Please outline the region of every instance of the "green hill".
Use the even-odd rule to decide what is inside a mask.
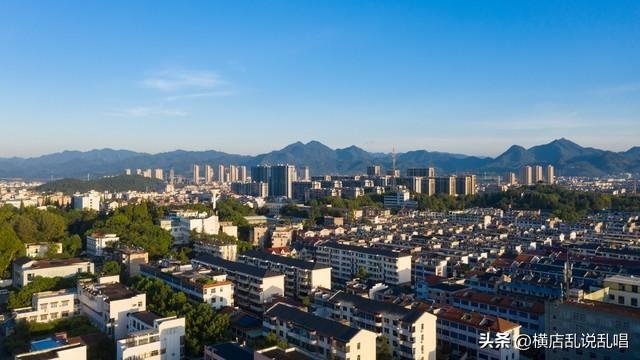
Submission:
[[[62,192],[69,195],[78,192],[85,192],[93,190],[101,192],[106,191],[114,192],[131,191],[150,191],[158,189],[163,183],[161,180],[134,175],[130,176],[126,175],[120,175],[122,176],[106,177],[95,180],[65,179],[58,180],[46,183],[38,187],[38,190],[46,192]]]

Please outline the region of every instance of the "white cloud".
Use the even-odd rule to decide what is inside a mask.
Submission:
[[[162,117],[183,117],[189,115],[186,111],[175,109],[158,108],[150,107],[134,107],[110,113],[109,115],[114,116],[120,117],[139,118],[149,118],[153,117],[157,118]]]
[[[230,90],[218,90],[216,91],[204,92],[175,95],[165,97],[165,101],[173,101],[186,99],[190,99],[208,97],[222,97],[235,95],[235,92]]]
[[[187,70],[165,69],[146,78],[140,84],[147,88],[164,92],[171,92],[200,89],[211,89],[218,88],[227,84],[217,73],[210,71],[195,71]]]

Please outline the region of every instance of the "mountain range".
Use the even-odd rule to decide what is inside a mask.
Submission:
[[[168,169],[173,168],[177,174],[190,175],[192,164],[226,165],[231,164],[245,165],[289,163],[298,166],[308,165],[312,174],[355,174],[364,173],[368,165],[379,164],[385,169],[392,169],[393,154],[369,152],[355,146],[333,149],[317,141],[311,141],[307,143],[297,142],[280,149],[254,156],[231,154],[214,150],[204,151],[188,151],[182,150],[153,154],[125,150],[103,149],[87,151],[67,151],[29,158],[0,158],[0,178],[16,178],[46,180],[64,178],[81,178],[120,174],[127,168],[135,169],[158,168]],[[551,164],[556,167],[556,174],[579,176],[601,176],[625,173],[640,174],[640,147],[636,146],[624,152],[616,152],[581,146],[563,137],[546,144],[534,146],[528,149],[515,144],[495,158],[472,156],[451,153],[417,150],[395,154],[397,168],[401,170],[411,167],[421,167],[434,166],[439,174],[467,172],[494,174],[502,174],[508,171],[517,171],[523,165],[542,165]]]

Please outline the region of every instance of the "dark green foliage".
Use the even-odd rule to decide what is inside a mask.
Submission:
[[[10,277],[11,268],[10,267],[12,261],[17,258],[25,254],[25,247],[9,224],[2,224],[0,227],[0,277],[4,278],[6,277]]]
[[[164,183],[161,180],[134,175],[120,175],[122,176],[106,177],[95,180],[66,179],[58,180],[46,183],[38,187],[37,190],[47,192],[62,192],[68,195],[78,192],[83,193],[93,190],[100,192],[107,191],[113,192],[134,191],[148,191],[155,190]]]
[[[140,247],[146,250],[151,258],[157,258],[168,254],[172,239],[171,234],[154,223],[161,214],[155,205],[151,203],[144,202],[139,204],[128,205],[117,210],[110,216],[98,219],[95,223],[93,228],[88,232],[116,233],[120,238],[119,242],[131,246]]]
[[[12,309],[29,306],[31,303],[31,296],[35,293],[45,291],[56,290],[75,287],[76,285],[76,277],[70,278],[63,278],[59,277],[47,278],[37,276],[28,284],[19,290],[10,292],[8,299],[7,308]]]
[[[156,312],[163,316],[175,316],[185,317],[186,327],[186,335],[185,344],[187,353],[193,356],[201,356],[204,344],[224,342],[230,340],[229,325],[229,317],[227,314],[217,313],[207,304],[202,303],[195,305],[188,302],[186,295],[182,292],[175,292],[167,285],[160,281],[146,278],[137,277],[132,279],[132,288],[147,294],[147,308],[152,311]]]
[[[119,275],[121,272],[121,266],[119,262],[115,261],[108,261],[103,265],[101,273],[104,275],[108,276],[115,275]]]
[[[255,215],[255,210],[247,206],[241,204],[237,201],[231,198],[226,199],[218,201],[216,206],[220,220],[225,221],[232,221],[234,225],[239,226],[244,226],[249,225],[244,217],[245,216]]]

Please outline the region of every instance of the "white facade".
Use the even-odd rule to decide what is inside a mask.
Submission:
[[[87,360],[87,347],[77,338],[71,338],[67,340],[66,337],[62,338],[55,336],[51,336],[51,337],[31,342],[32,351],[25,353],[16,355],[15,359],[33,360],[34,359],[61,360]],[[35,350],[35,348],[39,349],[41,350]]]
[[[73,208],[75,209],[100,211],[100,194],[93,192],[83,194],[74,194],[73,199]]]
[[[77,298],[76,292],[71,290],[61,290],[59,291],[49,291],[36,293],[32,295],[32,305],[29,307],[15,309],[13,312],[16,320],[25,320],[31,322],[44,323],[59,319],[77,315],[80,313],[80,309]]]
[[[62,244],[58,242],[52,242],[50,243],[29,243],[25,244],[26,256],[31,258],[35,258],[44,257],[50,249],[55,253],[58,254],[62,253]],[[55,246],[55,250],[51,247]]]
[[[121,339],[127,336],[128,314],[135,312],[146,310],[146,294],[133,291],[119,283],[119,276],[111,276],[100,278],[96,283],[86,282],[79,284],[78,289],[78,296],[80,303],[82,313],[87,316],[94,325],[111,337],[117,340]]]
[[[26,257],[22,257],[15,260],[13,264],[13,286],[20,288],[28,284],[37,276],[46,277],[71,277],[79,273],[94,273],[94,264],[89,261],[75,258],[67,259],[39,260],[34,260]]]
[[[237,257],[237,244],[233,243],[225,243],[222,241],[213,242],[205,241],[195,241],[194,244],[194,251],[202,253],[206,253],[228,260],[235,261]]]
[[[88,254],[92,256],[102,256],[103,249],[118,241],[119,237],[115,234],[104,234],[94,233],[86,237],[86,249]]]
[[[116,360],[135,360],[139,359],[158,360],[178,360],[184,357],[185,318],[169,317],[163,318],[151,312],[144,311],[142,312],[132,313],[128,318],[128,324],[129,334],[124,338],[117,341],[116,348]]]
[[[411,255],[394,251],[375,248],[347,245],[331,242],[327,242],[317,246],[317,262],[321,264],[332,266],[332,276],[336,278],[348,281],[353,279],[360,269],[364,269],[367,273],[370,279],[392,285],[411,283]]]

